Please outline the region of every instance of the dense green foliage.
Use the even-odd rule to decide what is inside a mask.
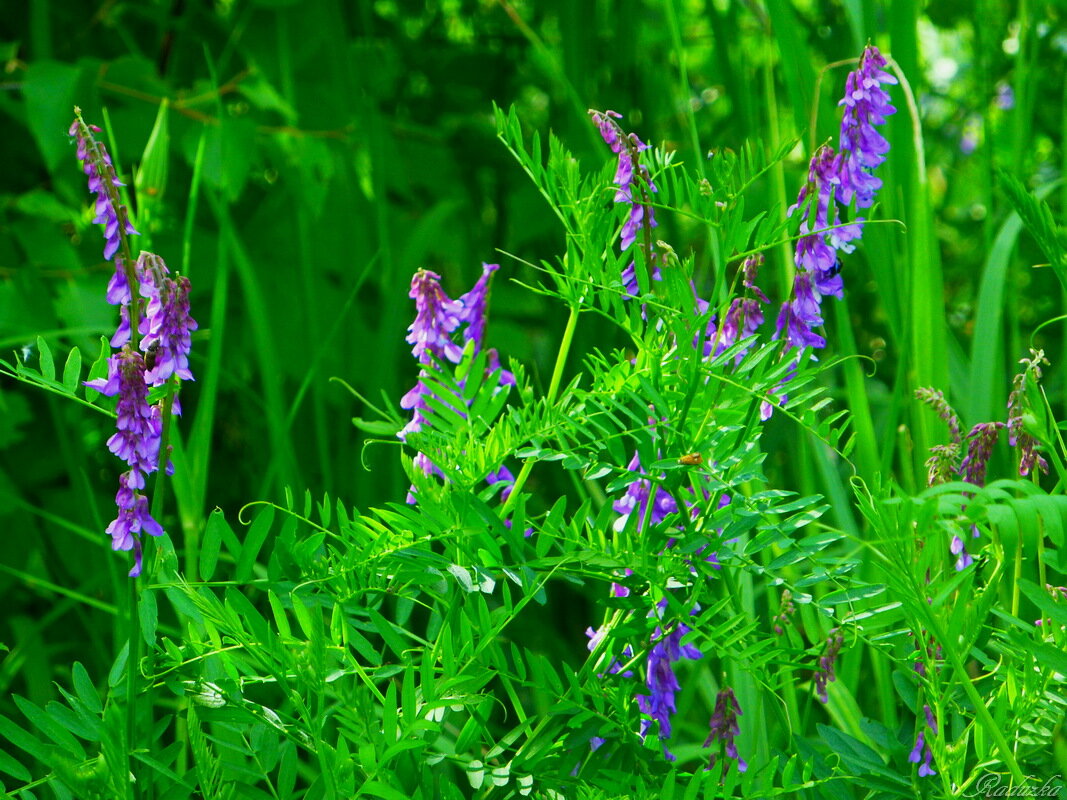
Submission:
[[[1067,286],[1064,210],[1067,20],[1049,3],[741,3],[652,0],[515,2],[270,0],[30,5],[9,9],[5,38],[7,155],[0,222],[0,571],[0,790],[21,798],[971,797],[1011,786],[1062,792],[1067,765],[1067,584],[1062,302]],[[140,233],[134,241],[192,280],[193,374],[172,432],[174,476],[148,484],[165,537],[145,537],[145,575],[134,581],[106,535],[120,463],[108,451],[116,404],[80,383],[104,375],[118,313],[103,300],[112,270],[67,130],[75,107],[101,127]],[[896,76],[882,186],[857,249],[842,260],[846,299],[824,301],[826,349],[810,360],[772,340],[778,303],[790,296],[797,220],[787,215],[818,145],[837,136],[844,79],[869,40],[892,57]],[[484,262],[495,262],[487,338],[517,382],[504,387],[485,350],[425,370],[434,394],[423,431],[396,439],[411,414],[399,405],[419,371],[404,337],[416,311],[407,291],[417,270],[433,269],[452,298],[472,286]],[[639,303],[624,295],[613,157],[586,110],[617,109],[623,126],[654,146],[641,156],[657,183],[655,245],[662,282],[638,259]],[[966,450],[942,450],[951,480],[927,487],[927,459],[951,438],[935,410],[914,397],[921,386],[943,390],[963,426],[1005,421],[1012,391],[1049,470],[1024,477],[1002,432],[981,487],[955,472]],[[773,300],[758,336],[707,357],[692,344],[743,290],[738,267],[756,252],[766,259],[759,282]],[[651,653],[673,633],[702,656],[675,659],[679,689],[671,737],[639,706]],[[612,509],[638,477],[627,466],[636,452],[655,486],[678,502],[662,522]],[[709,734],[709,718],[729,688],[741,709],[736,745],[747,771]],[[911,756],[922,733],[937,773],[927,776]],[[518,475],[511,494],[484,479],[503,465]],[[963,540],[976,563],[957,571],[953,537]],[[425,452],[444,474],[426,477],[411,459]],[[790,398],[765,421],[759,410],[767,396]],[[1044,349],[1043,374],[1018,362]],[[701,315],[689,283],[712,307]]]

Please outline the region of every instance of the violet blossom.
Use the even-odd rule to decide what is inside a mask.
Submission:
[[[887,116],[895,112],[883,85],[895,84],[897,79],[883,70],[887,63],[876,47],[868,44],[861,57],[858,69],[848,75],[844,97],[838,104],[845,107],[841,125],[837,153],[828,144],[818,148],[811,158],[807,180],[789,212],[802,215],[794,259],[796,267],[792,300],[784,303],[778,316],[776,338],[785,338],[788,348],[825,348],[825,339],[813,330],[824,323],[820,310],[822,298],[828,295],[843,297],[840,253],[851,253],[862,232],[863,217],[856,217],[848,224],[842,221],[840,205],[854,204],[857,209],[869,208],[882,182],[873,171],[884,162],[890,145],[874,126],[884,124]]]
[[[625,252],[635,243],[642,230],[649,231],[658,226],[650,200],[650,195],[658,191],[647,167],[639,161],[639,154],[650,146],[641,141],[635,133],[626,134],[615,120],[623,118],[620,113],[610,110],[603,112],[590,109],[589,113],[604,140],[618,157],[618,164],[613,181],[617,188],[613,202],[629,204],[629,211],[620,236],[620,251]],[[637,296],[640,292],[636,271],[636,256],[623,271],[621,278],[628,295]],[[652,269],[652,280],[660,280],[659,266],[654,265],[650,244],[639,245]]]
[[[117,411],[117,432],[108,439],[109,450],[131,467],[128,483],[134,489],[144,489],[146,475],[157,469],[162,428],[158,407],[148,405],[148,387],[145,381],[145,367],[143,357],[126,345],[119,353],[111,356],[108,362],[108,378],[83,382],[87,386],[107,396],[119,396]]]
[[[142,494],[148,474],[159,469],[164,426],[162,416],[166,398],[157,405],[148,404],[149,387],[163,385],[173,374],[184,380],[192,379],[188,360],[191,344],[190,333],[198,327],[189,313],[189,280],[183,276],[172,280],[161,257],[142,252],[132,270],[128,261],[131,252],[125,237],[138,234],[120,200],[118,189],[124,185],[118,178],[107,150],[93,135],[101,130],[84,122],[78,108],[68,132],[77,142],[77,156],[88,179],[88,189],[96,195],[94,222],[104,226],[104,258],[115,260],[115,270],[108,283],[106,298],[111,305],[119,305],[119,325],[109,343],[120,350],[108,359],[108,377],[84,382],[87,386],[107,396],[118,396],[115,433],[108,439],[108,449],[131,468],[120,476],[120,488],[116,495],[117,517],[106,527],[114,550],[134,551],[134,565],[128,575],[138,577],[142,567],[141,532],[161,536],[163,527],[150,515],[147,498]],[[138,346],[143,355],[130,345],[135,334],[132,319],[137,319]],[[181,413],[176,395],[167,395],[173,398],[172,413]],[[174,467],[167,461],[166,472],[171,475]]]
[[[665,635],[658,626],[652,637],[655,641],[647,660],[646,683],[649,693],[637,695],[638,706],[642,713],[648,714],[652,719],[642,721],[640,734],[643,739],[651,728],[653,722],[657,723],[659,739],[664,742],[671,737],[671,715],[676,712],[675,694],[681,689],[673,670],[673,664],[684,658],[696,661],[703,657],[701,651],[693,645],[681,645],[681,639],[692,629],[678,622],[673,629]],[[664,757],[669,761],[674,761],[675,757],[664,743],[663,747]]]
[[[112,549],[116,551],[134,551],[134,565],[128,573],[128,577],[138,577],[142,570],[142,547],[139,534],[143,532],[155,536],[163,535],[163,529],[149,512],[147,498],[130,486],[130,479],[138,473],[135,469],[120,475],[120,488],[116,495],[117,517],[107,526],[106,531],[112,538]]]
[[[94,224],[104,224],[105,244],[103,253],[105,260],[111,260],[120,248],[123,233],[138,235],[129,220],[126,208],[120,204],[117,189],[125,185],[119,180],[105,145],[94,138],[93,133],[98,133],[102,130],[94,125],[87,125],[82,119],[80,109],[75,108],[75,118],[67,133],[77,142],[77,157],[82,163],[82,170],[88,178],[88,189],[96,195]],[[122,279],[116,279],[116,292],[120,290]],[[116,272],[120,271],[121,265],[116,263]],[[109,302],[111,293],[109,286]]]
[[[739,773],[747,771],[748,765],[738,754],[735,739],[741,734],[737,717],[742,716],[742,710],[731,687],[718,691],[712,716],[709,721],[710,732],[704,743],[704,747],[710,747],[717,741],[722,744],[722,748],[728,758],[736,761]],[[712,752],[707,769],[712,769],[716,763],[719,753]]]
[[[1029,410],[1025,390],[1027,378],[1037,381],[1042,377],[1041,364],[1048,365],[1048,361],[1044,356],[1044,351],[1031,349],[1031,358],[1020,359],[1020,363],[1024,365],[1024,370],[1013,377],[1013,387],[1008,400],[1008,442],[1010,446],[1018,448],[1020,456],[1019,475],[1024,477],[1030,475],[1035,468],[1039,471],[1048,473],[1048,463],[1036,450],[1038,441],[1024,429],[1024,416]]]
[[[932,751],[926,737],[926,729],[920,729],[914,746],[908,757],[908,762],[917,764],[922,762],[918,769],[918,777],[925,777],[937,774],[932,765]],[[926,725],[930,730],[933,736],[938,732],[937,724],[931,708],[928,704],[923,706]]]
[[[814,675],[814,681],[817,695],[824,704],[828,702],[827,684],[836,680],[835,669],[835,664],[844,640],[842,634],[834,628],[826,640],[824,653],[819,660],[819,666]]]
[[[409,296],[416,301],[416,318],[409,327],[406,341],[413,345],[412,353],[421,366],[415,385],[401,398],[400,407],[412,411],[412,418],[396,435],[404,442],[409,434],[421,431],[426,421],[424,413],[428,408],[427,398],[434,396],[433,390],[426,380],[429,376],[427,366],[449,362],[460,364],[464,351],[453,339],[461,327],[464,341],[472,342],[475,354],[483,348],[486,323],[486,312],[491,277],[500,265],[483,263],[482,274],[472,289],[456,300],[450,299],[441,286],[439,274],[421,268],[412,278]],[[499,386],[515,385],[514,375],[502,368],[495,348],[485,351],[488,374],[498,373]],[[414,459],[415,467],[426,474],[442,475],[440,470],[425,453],[419,452]],[[500,482],[510,484],[514,482],[514,475],[503,465],[486,477],[490,485]],[[409,504],[417,502],[413,486],[406,497]],[[510,492],[510,487],[506,487],[501,495],[505,502]],[[465,416],[465,409],[458,412]]]

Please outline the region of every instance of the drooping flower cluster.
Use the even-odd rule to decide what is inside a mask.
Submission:
[[[917,773],[919,777],[925,777],[937,774],[932,765],[932,751],[927,739],[926,729],[922,727],[917,735],[915,744],[908,758],[909,763],[920,764]],[[924,707],[925,722],[932,735],[937,735],[938,730],[936,720],[930,706],[927,703]]]
[[[77,142],[77,157],[82,163],[82,169],[88,179],[88,189],[96,195],[94,223],[104,224],[105,245],[103,253],[105,259],[110,261],[120,248],[123,234],[134,235],[138,233],[129,221],[127,210],[119,201],[118,188],[125,186],[119,179],[105,146],[92,135],[101,131],[100,127],[87,125],[82,119],[80,109],[75,108],[75,118],[67,133]]]
[[[84,384],[107,396],[118,396],[117,415],[117,431],[108,440],[108,450],[131,466],[123,485],[135,489],[144,489],[145,476],[157,469],[162,426],[158,408],[148,404],[149,390],[145,380],[145,365],[142,355],[126,346],[108,360],[108,378],[88,381]]]
[[[742,716],[742,710],[731,687],[718,691],[712,716],[709,721],[710,733],[704,743],[704,747],[710,747],[716,742],[721,742],[722,750],[728,758],[736,761],[739,773],[747,771],[748,765],[739,755],[734,739],[741,734],[737,717]],[[713,768],[720,753],[714,752],[710,756],[708,769]]]
[[[818,148],[811,158],[808,177],[789,213],[800,212],[802,219],[794,259],[796,268],[792,299],[784,303],[778,316],[776,337],[785,339],[789,347],[825,348],[825,339],[813,330],[823,324],[820,301],[827,295],[842,297],[840,253],[851,253],[862,232],[863,217],[856,217],[848,224],[842,222],[840,204],[854,204],[857,209],[869,208],[882,182],[873,172],[884,160],[890,146],[876,128],[895,110],[883,85],[895,84],[897,80],[883,69],[887,62],[875,46],[868,44],[860,60],[859,68],[848,75],[844,97],[839,104],[845,107],[841,126],[837,154],[828,144]]]
[[[148,500],[141,492],[145,487],[145,477],[158,469],[164,435],[163,412],[169,401],[166,393],[157,405],[149,405],[149,387],[163,386],[174,375],[180,380],[192,380],[188,359],[191,346],[191,333],[198,325],[189,313],[189,282],[187,278],[172,279],[161,257],[143,251],[133,265],[127,263],[131,250],[126,237],[137,234],[119,200],[117,188],[121,186],[105,146],[92,135],[100,129],[86,124],[76,108],[76,117],[68,132],[77,141],[77,154],[95,197],[96,222],[104,224],[105,258],[115,258],[115,269],[107,288],[107,302],[119,306],[120,323],[109,343],[120,350],[108,359],[108,377],[84,383],[107,396],[117,396],[117,431],[108,441],[109,449],[131,468],[120,476],[120,488],[116,495],[117,517],[107,528],[114,550],[134,551],[134,565],[129,574],[135,578],[142,570],[142,548],[138,534],[162,535],[163,529],[148,511]],[[171,413],[181,413],[175,387],[169,396]]]
[[[401,398],[400,407],[412,411],[412,418],[396,435],[405,442],[408,435],[422,430],[426,421],[424,413],[428,408],[427,400],[434,392],[427,382],[430,374],[427,367],[448,362],[460,364],[464,350],[452,337],[462,327],[463,342],[471,342],[476,354],[483,348],[491,274],[500,268],[498,264],[483,264],[482,274],[472,289],[456,300],[450,299],[441,286],[439,275],[429,270],[419,270],[412,278],[409,296],[416,302],[416,318],[409,327],[406,341],[413,345],[412,353],[421,366],[415,386]],[[501,369],[495,348],[486,352],[487,369],[492,372],[500,371],[500,386],[515,385],[515,378],[509,371]],[[415,458],[415,465],[427,474],[441,473],[426,454],[419,452]],[[514,477],[506,467],[502,466],[486,478],[489,483],[513,483]],[[413,490],[407,497],[409,503],[416,502]],[[465,409],[457,409],[458,413],[465,416]],[[505,488],[502,493],[505,498],[509,490]]]
[[[1020,456],[1019,475],[1024,477],[1030,475],[1035,467],[1042,472],[1048,473],[1048,463],[1036,450],[1038,443],[1036,439],[1024,430],[1024,416],[1029,410],[1026,398],[1026,384],[1028,379],[1036,383],[1042,376],[1041,364],[1049,365],[1043,351],[1031,349],[1031,358],[1020,359],[1020,363],[1024,365],[1024,370],[1013,378],[1013,387],[1008,400],[1008,417],[1007,424],[1009,445],[1018,448]]]
[[[793,601],[792,594],[789,589],[783,589],[779,608],[779,612],[774,618],[774,624],[773,629],[777,635],[784,635],[785,630],[784,626],[790,623],[796,611],[796,607]]]
[[[652,279],[658,281],[661,277],[658,266],[653,264],[653,257],[650,239],[650,230],[658,226],[651,203],[651,195],[658,191],[645,164],[640,162],[639,154],[650,147],[634,133],[626,134],[616,121],[623,115],[611,110],[601,112],[590,109],[589,113],[605,142],[618,157],[617,170],[613,181],[617,188],[613,202],[628,204],[629,211],[620,236],[620,250],[625,253],[638,239],[639,235],[645,235],[646,241],[638,245],[648,263],[653,265]],[[637,296],[640,292],[636,271],[636,255],[622,273],[623,284],[629,296]]]
[[[827,685],[836,679],[835,670],[835,664],[844,640],[843,636],[838,630],[832,629],[826,639],[824,652],[819,661],[819,666],[814,675],[814,681],[817,695],[824,704],[828,702]]]
[[[703,657],[701,651],[693,645],[682,645],[681,640],[691,629],[683,623],[677,623],[669,633],[664,634],[661,627],[657,627],[653,635],[654,644],[649,654],[646,675],[647,694],[638,694],[636,699],[640,710],[652,718],[642,721],[640,733],[643,740],[651,729],[653,721],[657,724],[659,740],[664,743],[672,736],[671,715],[677,711],[674,695],[681,689],[673,669],[673,664],[683,659],[698,660]],[[668,761],[674,761],[675,757],[663,743],[664,756]],[[665,601],[659,605],[660,610],[666,605]]]

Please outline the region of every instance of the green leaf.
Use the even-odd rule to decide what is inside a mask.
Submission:
[[[69,392],[73,394],[77,388],[81,373],[82,363],[82,356],[78,347],[74,347],[70,352],[64,366],[62,382]]]
[[[168,165],[170,156],[169,117],[169,101],[165,96],[159,106],[154,125],[144,150],[139,168],[136,173],[134,181],[140,208],[143,213],[146,204],[159,205],[166,187]]]
[[[138,612],[140,623],[140,627],[143,639],[150,649],[154,646],[158,622],[158,612],[156,595],[153,589],[144,589],[141,593],[140,601],[138,605]]]
[[[886,586],[878,584],[852,587],[845,589],[831,592],[824,596],[820,601],[822,605],[833,605],[845,603],[851,603],[855,601],[876,596],[885,591]]]
[[[48,762],[46,745],[6,717],[0,715],[0,735],[19,748],[43,763]]]
[[[31,780],[31,774],[25,767],[4,751],[0,750],[0,770],[14,777],[19,780],[27,782]]]
[[[29,721],[52,741],[73,756],[84,759],[85,755],[84,750],[76,738],[63,728],[42,709],[30,701],[14,693],[12,698],[18,708]]]
[[[382,637],[388,647],[397,657],[402,659],[407,646],[404,640],[396,631],[395,627],[390,623],[375,609],[372,608],[367,610],[371,621],[378,632]]]
[[[79,662],[75,662],[72,669],[72,677],[75,690],[79,698],[90,711],[98,714],[102,712],[103,708],[100,697],[93,682],[90,678],[85,667]]]
[[[39,352],[39,362],[41,374],[50,381],[54,381],[56,376],[54,361],[50,348],[48,344],[43,337],[38,336],[36,340]]]
[[[216,507],[211,513],[206,524],[199,554],[199,572],[201,580],[210,581],[215,571],[223,537],[224,530],[228,531],[231,537],[235,536],[225,519],[224,511]]]
[[[266,506],[260,512],[251,526],[241,549],[235,573],[235,579],[239,584],[250,580],[257,557],[270,531],[274,518],[274,506]]]

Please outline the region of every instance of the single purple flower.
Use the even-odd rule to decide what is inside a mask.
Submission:
[[[587,645],[587,649],[592,652],[599,646],[607,632],[605,627],[595,630],[590,626],[584,631],[590,640]],[[632,670],[622,671],[622,665],[619,660],[613,659],[609,666],[606,674],[620,674],[625,678],[631,678],[634,674]],[[633,658],[633,650],[630,645],[626,645],[622,651],[622,657],[627,661]],[[598,677],[603,678],[605,673],[599,673]]]
[[[710,747],[717,741],[721,743],[727,757],[736,761],[739,773],[747,771],[748,765],[738,754],[735,738],[741,734],[737,718],[742,715],[742,710],[731,687],[718,691],[712,716],[709,721],[710,734],[704,742],[704,747]],[[718,758],[718,753],[712,752],[707,769],[713,768]]]
[[[623,496],[613,504],[613,508],[620,516],[614,523],[615,530],[622,531],[625,527],[631,514],[636,512],[637,530],[641,530],[644,523],[651,486],[650,481],[646,478],[639,478],[631,482]],[[678,504],[669,492],[657,486],[651,514],[651,524],[658,524],[670,514],[678,511]],[[641,474],[646,474],[641,466],[639,455],[635,454],[626,468],[630,471]]]
[[[109,304],[125,306],[131,302],[132,296],[124,260],[121,254],[115,258],[115,268],[107,286],[106,299]]]
[[[1009,110],[1015,107],[1015,97],[1013,89],[1006,81],[1000,81],[996,87],[996,92],[995,103],[998,109],[1003,110]]]
[[[510,495],[515,481],[515,476],[507,466],[501,465],[498,469],[489,473],[486,478],[486,484],[493,485],[500,483],[506,484],[505,485],[500,495],[501,502],[506,502]]]
[[[955,564],[956,571],[962,571],[975,562],[973,558],[967,551],[964,540],[959,535],[954,535],[950,543],[950,552],[958,558]]]

